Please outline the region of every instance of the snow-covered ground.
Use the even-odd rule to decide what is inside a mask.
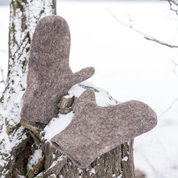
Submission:
[[[174,66],[172,60],[178,63],[178,51],[146,40],[141,35],[122,25],[113,18],[108,10],[112,11],[117,18],[126,23],[129,23],[128,14],[132,20],[133,26],[143,32],[166,42],[173,44],[178,45],[178,36],[176,36],[177,28],[177,21],[169,19],[167,16],[177,18],[173,13],[169,11],[169,6],[167,2],[131,2],[101,1],[97,2],[67,1],[57,1],[57,14],[65,18],[69,25],[71,33],[71,45],[70,66],[74,72],[88,66],[93,66],[96,70],[95,76],[88,80],[97,86],[106,90],[117,100],[122,102],[134,99],[145,102],[153,108],[159,116],[167,109],[178,96],[178,78],[174,73]],[[147,178],[174,178],[178,177],[178,143],[176,138],[178,133],[178,113],[177,115],[178,100],[167,113],[158,118],[158,126],[150,132],[135,139],[135,163],[136,167],[142,170],[147,174]],[[0,6],[0,67],[4,69],[5,77],[7,73],[8,47],[8,29],[9,7],[5,6]],[[0,92],[2,92],[4,86],[0,82]]]

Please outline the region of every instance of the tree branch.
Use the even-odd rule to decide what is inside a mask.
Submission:
[[[178,46],[174,45],[171,45],[162,41],[156,39],[152,37],[149,37],[145,36],[144,38],[148,40],[153,41],[165,46],[172,48],[178,48]]]
[[[0,68],[2,79],[0,82],[0,83],[4,83],[5,86],[5,82],[3,72],[3,70],[0,66]]]
[[[162,45],[172,48],[178,48],[178,46],[176,45],[172,45],[159,40],[144,33],[136,29],[132,26],[131,21],[132,21],[128,15],[129,20],[129,24],[131,25],[129,25],[119,20],[110,10],[106,9],[112,16],[113,18],[123,25],[130,28],[138,33],[143,35],[145,39],[152,41],[153,41]],[[160,115],[157,117],[160,117],[166,113],[171,109],[174,104],[174,103],[178,101],[178,97],[177,99],[175,99],[169,107]],[[168,1],[173,2],[178,6],[178,4],[177,4],[173,1],[172,0],[168,0]],[[175,64],[175,68],[178,66],[178,63],[177,65],[174,61],[173,63]],[[175,73],[175,69],[174,70]]]
[[[178,101],[178,97],[177,99],[175,99],[169,107],[160,115],[157,117],[160,117],[167,113],[172,107],[175,103],[176,102]]]
[[[175,66],[173,70],[175,75],[178,76],[176,72],[176,69],[178,65],[175,61],[171,61],[174,65]]]
[[[130,28],[140,34],[144,36],[144,38],[148,40],[153,41],[162,45],[172,48],[178,48],[178,46],[176,45],[172,45],[157,39],[142,32],[133,27],[131,23],[132,21],[128,15],[130,25],[127,24],[119,20],[110,10],[106,9],[112,16],[113,18],[123,25]]]

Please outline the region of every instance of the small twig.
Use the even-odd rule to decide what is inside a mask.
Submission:
[[[170,40],[169,42],[170,44],[172,40],[177,36],[178,30],[178,28],[176,32]]]
[[[172,18],[167,15],[166,16],[169,20],[178,21],[178,19]]]
[[[177,99],[175,99],[169,107],[160,115],[157,117],[160,117],[167,113],[172,107],[174,104],[174,103],[178,101],[178,97]]]
[[[171,61],[175,66],[173,70],[175,75],[178,76],[176,73],[176,69],[178,65],[178,64],[173,61]]]
[[[131,21],[130,16],[131,15],[127,14],[129,19],[130,27],[132,27],[132,19]]]
[[[16,168],[17,173],[20,174],[21,174],[20,171]]]
[[[130,28],[138,33],[143,35],[145,39],[152,41],[153,41],[162,45],[172,48],[178,48],[178,46],[176,45],[172,45],[164,42],[157,39],[142,32],[138,30],[132,26],[131,21],[132,21],[128,15],[129,19],[130,25],[127,24],[119,20],[110,10],[106,9],[112,16],[113,18],[123,25]]]
[[[171,45],[162,41],[156,39],[152,37],[145,37],[147,36],[143,37],[148,40],[153,41],[162,45],[172,48],[178,48],[178,46],[176,45]]]
[[[178,2],[177,4],[175,1],[171,0],[167,0],[170,4],[172,1],[173,4],[178,6]]]
[[[172,8],[173,4],[174,5],[178,6],[178,3],[174,2],[176,1],[171,0],[167,0],[170,6],[170,10],[171,10],[176,13],[177,16],[178,14],[178,10]]]
[[[28,174],[30,170],[31,169],[29,169],[26,174],[27,177],[28,175]]]
[[[2,77],[2,81],[0,81],[0,83],[4,83],[5,86],[5,82],[3,72],[3,68],[2,70],[0,66],[1,75]]]
[[[143,157],[144,157],[144,159],[152,170],[156,176],[157,177],[159,177],[160,173],[159,174],[158,170],[156,170],[152,163],[151,163],[147,157],[144,152],[141,152]],[[164,178],[163,176],[162,178]]]
[[[140,31],[132,27],[132,25],[129,25],[121,21],[108,9],[106,9],[112,16],[113,18],[123,25],[128,27],[141,34],[145,36],[147,36],[147,35]],[[129,21],[131,21],[130,19]],[[129,17],[129,16],[128,15],[128,17]]]

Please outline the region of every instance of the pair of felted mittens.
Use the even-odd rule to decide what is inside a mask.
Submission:
[[[95,92],[91,89],[87,89],[78,99],[74,106],[74,111],[75,113],[72,121],[64,130],[51,139],[53,146],[69,157],[78,167],[85,168],[99,156],[107,152],[125,142],[130,140],[135,137],[152,129],[156,125],[157,121],[155,112],[150,107],[143,103],[138,101],[131,101],[113,106],[103,107],[97,106],[95,99]],[[38,122],[48,124],[50,120],[58,115],[58,104],[62,97],[67,94],[67,93],[72,86],[89,78],[94,74],[94,68],[90,67],[83,69],[76,73],[72,72],[69,66],[70,34],[68,26],[65,20],[58,16],[49,16],[41,19],[38,23],[35,30],[31,46],[28,68],[27,83],[26,91],[24,97],[23,106],[21,112],[21,119],[33,122]]]
[[[124,143],[143,133],[147,132],[157,125],[157,117],[154,111],[147,105],[139,101],[130,101],[120,104],[112,106],[101,107],[96,104],[94,91],[91,89],[87,89],[78,99],[74,106],[74,110],[75,114],[70,124],[61,132],[52,138],[51,141],[54,147],[60,151],[68,156],[78,167],[85,168],[91,164],[96,158],[103,154]]]

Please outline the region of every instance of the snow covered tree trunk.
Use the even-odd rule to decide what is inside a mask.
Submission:
[[[56,14],[56,0],[11,0],[10,9],[9,40],[9,56],[8,73],[5,91],[0,99],[0,178],[19,178],[23,176],[30,178],[37,176],[39,177],[75,178],[83,177],[100,178],[134,178],[133,147],[133,140],[120,146],[97,158],[88,168],[83,170],[77,167],[67,158],[59,152],[54,149],[44,138],[41,131],[43,131],[44,125],[39,126],[38,124],[32,123],[20,123],[20,113],[22,105],[23,96],[26,86],[26,79],[28,62],[28,58],[32,36],[36,25],[39,19],[45,16]]]
[[[27,73],[28,57],[30,49],[30,44],[35,27],[39,19],[45,16],[49,15],[56,14],[56,0],[11,0],[10,7],[9,39],[9,52],[8,71],[7,82],[5,90],[0,101],[0,177],[16,177],[16,171],[21,173],[22,171],[25,175],[25,164],[27,163],[28,157],[31,151],[26,145],[29,145],[30,136],[28,130],[20,125],[20,112],[22,104],[22,99],[26,86],[26,77]],[[19,158],[19,155],[23,152],[25,159]],[[21,166],[21,171],[16,168],[20,168]],[[17,158],[19,161],[17,166]],[[19,165],[22,164],[22,166]]]

